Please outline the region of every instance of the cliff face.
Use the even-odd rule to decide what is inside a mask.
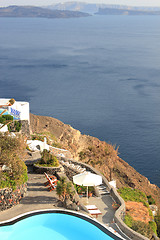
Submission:
[[[20,6],[12,5],[14,6],[4,7],[0,8],[0,17],[32,17],[51,18],[63,18],[84,17],[91,16],[87,13],[85,13],[77,11],[71,11],[63,10],[65,11],[59,10],[52,10],[44,8],[31,6]]]
[[[160,15],[160,11],[155,11],[147,9],[143,9],[139,8],[135,9],[131,7],[123,7],[122,5],[122,8],[99,8],[99,11],[95,14],[104,15]]]
[[[160,207],[160,188],[155,185],[150,183],[148,179],[139,173],[132,167],[118,156],[118,150],[113,146],[94,137],[83,135],[79,131],[74,129],[69,125],[65,124],[58,120],[50,117],[40,116],[30,114],[31,125],[31,129],[32,133],[42,133],[44,134],[50,132],[56,141],[62,145],[62,147],[70,151],[73,158],[79,161],[82,161],[91,165],[104,174],[106,178],[110,181],[112,178],[116,180],[118,188],[123,186],[127,186],[138,189],[146,193],[146,195],[150,195],[156,200],[156,204]]]

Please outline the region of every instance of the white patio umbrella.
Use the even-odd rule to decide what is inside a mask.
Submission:
[[[88,198],[88,186],[97,186],[101,184],[102,184],[102,177],[100,175],[94,174],[90,172],[87,172],[86,170],[86,172],[73,176],[73,181],[75,184],[83,186],[87,186],[87,200]]]

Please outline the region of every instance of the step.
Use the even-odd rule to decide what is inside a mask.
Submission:
[[[111,193],[108,191],[99,191],[100,195],[109,195]]]

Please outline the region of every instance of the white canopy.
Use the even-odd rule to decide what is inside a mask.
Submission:
[[[80,174],[73,176],[73,181],[75,184],[83,186],[87,186],[87,202],[88,200],[88,186],[96,186],[102,184],[102,177],[98,175],[85,171],[87,172],[84,172]]]
[[[89,186],[96,186],[102,184],[102,177],[96,174],[94,174],[90,172],[87,172],[86,170],[86,172],[73,176],[73,182],[78,185]]]

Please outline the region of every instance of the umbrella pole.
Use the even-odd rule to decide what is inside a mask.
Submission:
[[[88,202],[88,185],[87,187],[87,204]]]

